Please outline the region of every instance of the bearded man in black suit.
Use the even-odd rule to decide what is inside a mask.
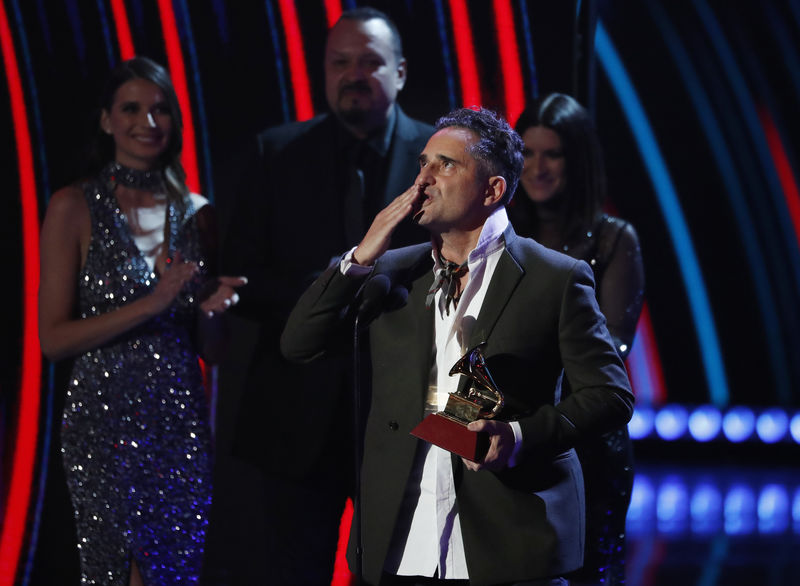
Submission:
[[[307,368],[288,364],[279,353],[279,337],[289,312],[301,293],[330,262],[331,258],[357,243],[373,216],[414,178],[418,153],[434,130],[431,125],[409,118],[395,102],[406,81],[407,66],[397,26],[383,13],[367,6],[345,12],[329,33],[325,51],[325,88],[330,111],[309,120],[270,128],[259,134],[231,217],[223,253],[223,265],[248,278],[248,284],[240,290],[236,314],[258,324],[259,331],[248,369],[236,427],[235,454],[264,469],[267,550],[264,561],[275,584],[330,584],[342,510],[352,484],[352,447],[347,402],[351,385],[351,362],[346,348]],[[424,231],[408,222],[395,233],[396,245],[427,240]],[[323,386],[332,392],[310,403],[307,398]],[[227,391],[222,370],[221,395]]]
[[[420,169],[415,183],[378,214],[360,243],[318,278],[296,304],[282,336],[281,347],[286,358],[312,365],[318,357],[338,347],[352,330],[348,323],[368,302],[369,279],[388,281],[387,306],[368,327],[371,391],[364,440],[359,506],[350,541],[351,565],[361,566],[368,584],[566,585],[564,575],[582,565],[584,533],[584,491],[580,465],[573,448],[579,442],[601,441],[600,434],[626,424],[632,413],[633,397],[627,377],[596,301],[590,266],[515,234],[504,209],[515,189],[522,167],[522,141],[506,122],[487,110],[461,109],[442,118],[420,156]],[[410,434],[426,414],[444,409],[450,392],[463,389],[469,377],[449,377],[450,369],[468,350],[482,346],[486,369],[506,399],[498,417],[469,422],[467,429],[488,434],[489,450],[475,461],[458,457]],[[392,234],[409,216],[430,232],[430,243],[389,250]],[[396,289],[408,290],[406,302],[397,306],[404,296],[391,294]],[[561,396],[564,377],[569,381],[569,395]],[[309,402],[325,395],[328,390],[320,387]]]

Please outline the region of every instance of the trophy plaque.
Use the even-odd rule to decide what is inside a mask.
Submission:
[[[504,404],[504,398],[488,371],[481,348],[485,344],[480,344],[465,354],[450,370],[449,376],[458,374],[466,376],[471,380],[463,390],[449,394],[444,410],[427,416],[412,430],[411,434],[471,461],[479,461],[483,459],[489,447],[489,438],[487,432],[475,432],[467,429],[468,423],[480,419],[492,419],[498,415]]]

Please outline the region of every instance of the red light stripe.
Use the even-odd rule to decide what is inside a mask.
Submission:
[[[478,78],[472,31],[467,6],[465,0],[450,0],[450,8],[455,46],[461,85],[463,105],[468,107],[481,105],[481,93]]]
[[[297,16],[295,5],[292,0],[280,0],[279,5],[286,41],[288,57],[295,103],[295,118],[300,121],[312,118],[314,113],[304,51],[302,35]]]
[[[121,60],[127,60],[135,56],[135,50],[125,7],[124,0],[111,0],[111,7],[115,25],[120,52]]]
[[[186,72],[171,0],[158,0],[163,35],[169,68],[172,81],[175,88],[183,119],[183,148],[181,160],[187,175],[186,182],[189,189],[197,193],[201,192],[196,151],[196,143],[191,104],[187,87]]]
[[[765,107],[761,106],[758,110],[759,117],[762,125],[777,174],[783,190],[786,203],[797,241],[800,247],[800,191],[781,138],[771,114]]]
[[[325,0],[325,6],[328,25],[331,29],[341,16],[342,11],[341,0]]]
[[[346,552],[354,511],[352,499],[348,499],[340,522],[339,537],[332,581],[330,586],[349,586],[354,583],[355,576],[350,572],[346,558]]]
[[[641,344],[644,351],[649,387],[650,402],[654,405],[663,405],[667,400],[667,395],[662,366],[656,343],[648,304],[644,302],[637,329],[638,340],[634,344]],[[632,374],[631,379],[635,380],[643,378]]]
[[[0,541],[0,586],[14,585],[26,525],[37,445],[41,376],[41,354],[38,337],[37,301],[39,282],[39,218],[33,157],[23,90],[11,32],[4,5],[0,1],[0,43],[9,92],[14,129],[20,181],[21,215],[24,265],[22,309],[23,313],[22,356],[18,423],[10,485]]]
[[[505,101],[505,116],[509,123],[514,125],[524,107],[525,101],[517,37],[512,8],[510,0],[494,0],[495,21],[500,63],[503,74]]]

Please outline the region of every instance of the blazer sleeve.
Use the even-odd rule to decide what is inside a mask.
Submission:
[[[352,325],[354,317],[351,307],[357,298],[361,286],[368,277],[366,275],[357,277],[342,275],[339,263],[335,263],[321,274],[300,298],[290,314],[280,340],[281,353],[287,360],[298,363],[309,362],[324,354],[328,348],[337,343],[341,343],[351,330],[347,325]]]
[[[589,265],[581,261],[575,263],[563,289],[558,325],[558,344],[565,375],[572,390],[556,404],[541,406],[531,416],[520,419],[523,436],[522,459],[527,455],[556,454],[573,447],[578,443],[625,425],[632,415],[634,398],[624,366],[615,349],[596,301],[593,278]]]

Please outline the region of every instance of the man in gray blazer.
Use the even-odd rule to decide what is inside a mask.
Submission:
[[[408,117],[396,102],[407,76],[400,36],[393,22],[383,12],[364,7],[345,12],[329,33],[325,53],[325,88],[330,111],[308,120],[267,129],[257,136],[229,225],[224,251],[223,266],[249,278],[235,312],[258,326],[257,341],[250,361],[236,425],[235,455],[258,465],[264,472],[267,551],[258,551],[275,584],[314,585],[331,582],[341,514],[352,487],[352,446],[346,402],[350,394],[351,360],[346,347],[305,368],[289,364],[280,356],[278,340],[288,314],[302,292],[327,267],[333,257],[357,243],[374,216],[414,179],[418,153],[434,130],[432,126]],[[408,221],[393,235],[397,246],[426,241],[426,232]],[[226,393],[225,383],[238,373],[222,372],[220,396]],[[309,398],[323,387],[330,391],[309,403]]]
[[[504,211],[522,171],[522,141],[505,121],[486,110],[461,109],[443,117],[419,158],[421,168],[414,184],[378,214],[361,242],[315,281],[294,308],[281,339],[282,352],[293,361],[312,361],[342,343],[354,315],[381,296],[368,299],[369,281],[388,280],[386,306],[368,327],[371,380],[361,473],[359,519],[355,520],[350,545],[351,562],[360,565],[368,584],[566,584],[562,576],[582,564],[584,508],[582,474],[573,446],[626,423],[632,414],[633,398],[625,370],[616,352],[595,299],[593,278],[589,266],[515,234]],[[467,428],[488,434],[489,450],[478,462],[460,458],[409,434],[427,412],[443,409],[448,393],[467,383],[466,377],[449,377],[449,370],[464,352],[482,343],[487,368],[506,399],[498,419],[472,421]],[[430,232],[432,242],[389,251],[392,233],[409,216]],[[562,380],[566,375],[572,392],[562,397]],[[390,291],[408,290],[406,298]],[[309,401],[327,392],[323,387]]]

